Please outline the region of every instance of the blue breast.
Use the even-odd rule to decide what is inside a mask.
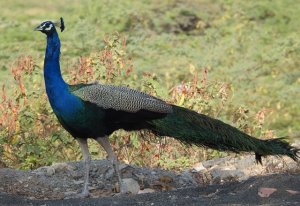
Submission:
[[[46,87],[47,93],[51,106],[52,107],[55,114],[61,116],[65,119],[73,119],[78,115],[84,112],[84,106],[82,101],[77,97],[73,95],[65,88],[59,85],[58,85],[54,87]]]

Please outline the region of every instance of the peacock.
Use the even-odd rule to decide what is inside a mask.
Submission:
[[[60,57],[60,40],[56,27],[60,28],[61,32],[66,28],[62,17],[59,22],[45,21],[34,29],[47,35],[47,43],[44,61],[44,77],[46,92],[51,106],[58,120],[65,129],[78,141],[83,155],[85,171],[84,176],[83,191],[79,194],[82,198],[89,196],[88,184],[89,182],[89,170],[91,160],[87,143],[87,138],[93,138],[104,148],[115,171],[120,185],[120,191],[123,192],[122,186],[122,182],[117,159],[109,142],[108,136],[116,130],[123,129],[127,131],[138,130],[148,130],[159,136],[167,136],[172,137],[184,143],[211,148],[222,151],[232,151],[237,153],[244,152],[254,152],[256,161],[261,163],[262,156],[275,155],[285,155],[297,161],[299,157],[299,149],[292,146],[282,138],[264,140],[253,137],[221,121],[185,108],[170,104],[156,97],[123,86],[105,85],[97,83],[69,85],[62,78],[59,59]]]

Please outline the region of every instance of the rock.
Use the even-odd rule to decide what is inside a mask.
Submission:
[[[137,181],[131,178],[126,178],[122,180],[122,183],[123,189],[125,193],[138,194],[139,190],[140,192],[140,187]]]
[[[131,167],[133,167],[127,164],[122,164],[124,163],[120,164],[119,165],[119,169],[120,171],[126,168]]]
[[[193,169],[192,173],[193,172],[195,171],[196,172],[202,172],[206,171],[206,169],[201,162],[194,164]]]
[[[245,157],[238,160],[237,161],[235,165],[236,165],[237,169],[244,169],[250,167],[256,166],[257,165],[255,160],[255,156],[254,155],[248,156],[250,155],[246,156]]]
[[[56,173],[57,172],[61,172],[74,171],[72,170],[76,169],[67,163],[55,163],[50,166],[53,167]]]
[[[74,167],[70,165],[67,163],[55,163],[50,166],[48,166],[40,167],[32,172],[38,175],[46,174],[46,175],[50,176],[54,175],[54,174],[59,172],[74,171]]]
[[[138,194],[151,193],[155,192],[155,190],[150,188],[146,188],[143,190],[139,190]]]
[[[184,185],[188,183],[195,184],[197,184],[193,177],[193,176],[189,170],[186,170],[182,172],[179,179],[180,184]]]
[[[211,169],[211,173],[213,180],[217,179],[218,181],[220,178],[221,182],[223,180],[240,180],[240,178],[245,178],[245,173],[241,170],[237,170],[239,169],[234,170],[223,168],[216,168],[212,170]]]
[[[232,157],[228,156],[228,157],[221,158],[217,158],[210,160],[209,160],[202,162],[202,164],[206,169],[210,169],[212,167],[217,166],[215,165],[227,164],[229,163]]]
[[[246,155],[244,156],[230,157],[218,158],[202,162],[202,165],[200,164],[195,165],[192,171],[197,171],[203,174],[210,174],[212,178],[212,182],[226,181],[237,180],[239,181],[246,180],[251,176],[259,175],[273,172],[285,170],[292,171],[296,171],[299,167],[299,163],[298,163],[287,157],[282,157],[280,158],[271,156],[263,158],[263,165],[257,164],[255,160],[255,155]]]
[[[55,169],[52,167],[48,167],[46,171],[46,174],[49,176],[51,176],[55,174]]]

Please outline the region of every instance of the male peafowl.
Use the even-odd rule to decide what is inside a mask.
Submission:
[[[128,131],[146,129],[151,131],[158,136],[169,136],[185,143],[198,145],[220,150],[226,150],[236,152],[254,152],[257,161],[261,163],[261,157],[269,155],[286,155],[296,161],[298,160],[298,149],[291,146],[281,138],[266,140],[261,140],[248,135],[233,127],[223,122],[185,108],[169,104],[164,101],[144,93],[126,87],[97,84],[99,83],[70,85],[63,80],[60,69],[59,56],[60,58],[60,42],[56,27],[57,26],[63,31],[65,26],[62,17],[59,23],[55,23],[48,21],[43,22],[34,29],[47,35],[47,45],[44,62],[44,75],[46,90],[51,106],[60,123],[79,143],[84,157],[85,171],[83,190],[80,196],[85,197],[89,195],[88,187],[89,177],[90,157],[87,142],[87,138],[94,138],[105,149],[118,177],[122,193],[122,183],[117,160],[110,145],[108,137],[113,131],[120,129],[124,129]]]

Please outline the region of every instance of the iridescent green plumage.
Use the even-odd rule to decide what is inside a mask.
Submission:
[[[261,156],[274,155],[286,155],[297,161],[298,156],[297,153],[299,149],[293,147],[281,138],[266,140],[257,139],[221,121],[193,111],[188,109],[176,106],[173,106],[173,113],[169,114],[164,118],[151,121],[152,129],[154,132],[160,135],[173,137],[185,143],[198,145],[199,146],[204,146],[218,150],[226,151],[232,151],[237,153],[242,152],[254,152],[256,156],[256,160],[261,163]]]

